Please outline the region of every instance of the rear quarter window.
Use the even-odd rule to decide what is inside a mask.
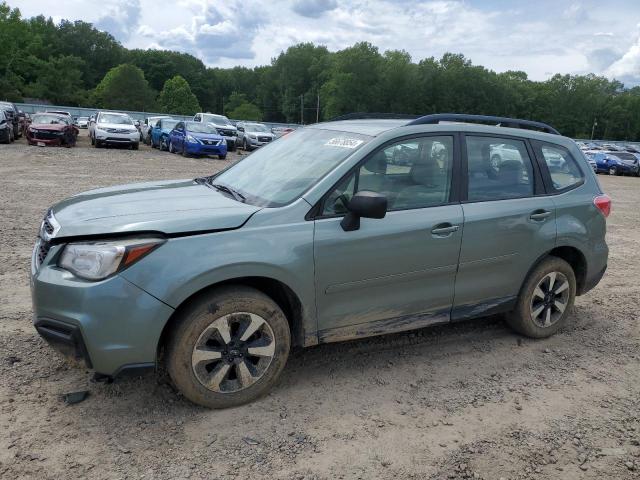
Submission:
[[[541,142],[535,142],[536,153],[546,166],[551,182],[551,188],[556,192],[568,190],[584,183],[584,174],[577,162],[567,149],[561,146],[549,144]]]

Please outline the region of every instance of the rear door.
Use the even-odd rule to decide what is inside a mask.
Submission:
[[[363,163],[334,187],[324,199],[321,214],[315,221],[314,252],[316,275],[316,290],[319,336],[321,341],[330,341],[414,328],[449,320],[462,231],[462,208],[457,200],[457,183],[452,180],[459,177],[459,155],[454,151],[455,135],[418,136],[391,143],[370,155]],[[345,206],[354,192],[368,190],[384,194],[388,200],[388,211],[384,219],[362,219],[359,230],[345,231],[339,226],[346,210]]]
[[[463,195],[464,228],[452,315],[454,319],[469,317],[500,310],[512,305],[529,270],[540,256],[554,248],[556,239],[556,215],[554,201],[545,194],[541,174],[529,142],[519,137],[503,137],[474,134],[467,134],[462,141],[467,178]]]

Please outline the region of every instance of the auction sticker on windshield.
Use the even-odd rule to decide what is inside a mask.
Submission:
[[[324,146],[332,146],[345,148],[354,149],[363,143],[363,140],[356,139],[350,138],[339,137],[337,138],[333,138],[328,141]]]

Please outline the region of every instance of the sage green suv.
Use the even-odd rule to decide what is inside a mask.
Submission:
[[[577,145],[546,124],[512,119],[458,115],[432,115],[411,120],[383,119],[341,120],[304,127],[264,147],[214,176],[188,180],[153,182],[98,189],[74,196],[52,207],[43,220],[33,254],[31,280],[35,329],[56,348],[83,360],[101,378],[164,364],[174,384],[192,401],[210,407],[228,407],[253,400],[270,389],[282,371],[292,346],[306,346],[413,329],[503,312],[515,331],[535,339],[552,335],[567,322],[575,295],[585,294],[599,282],[607,266],[606,220],[611,204]]]

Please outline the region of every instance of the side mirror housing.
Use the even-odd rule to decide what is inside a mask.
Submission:
[[[344,231],[352,231],[360,228],[360,218],[365,218],[380,219],[385,217],[387,210],[387,197],[376,192],[368,191],[358,191],[352,198],[347,206],[348,212],[340,223]]]

